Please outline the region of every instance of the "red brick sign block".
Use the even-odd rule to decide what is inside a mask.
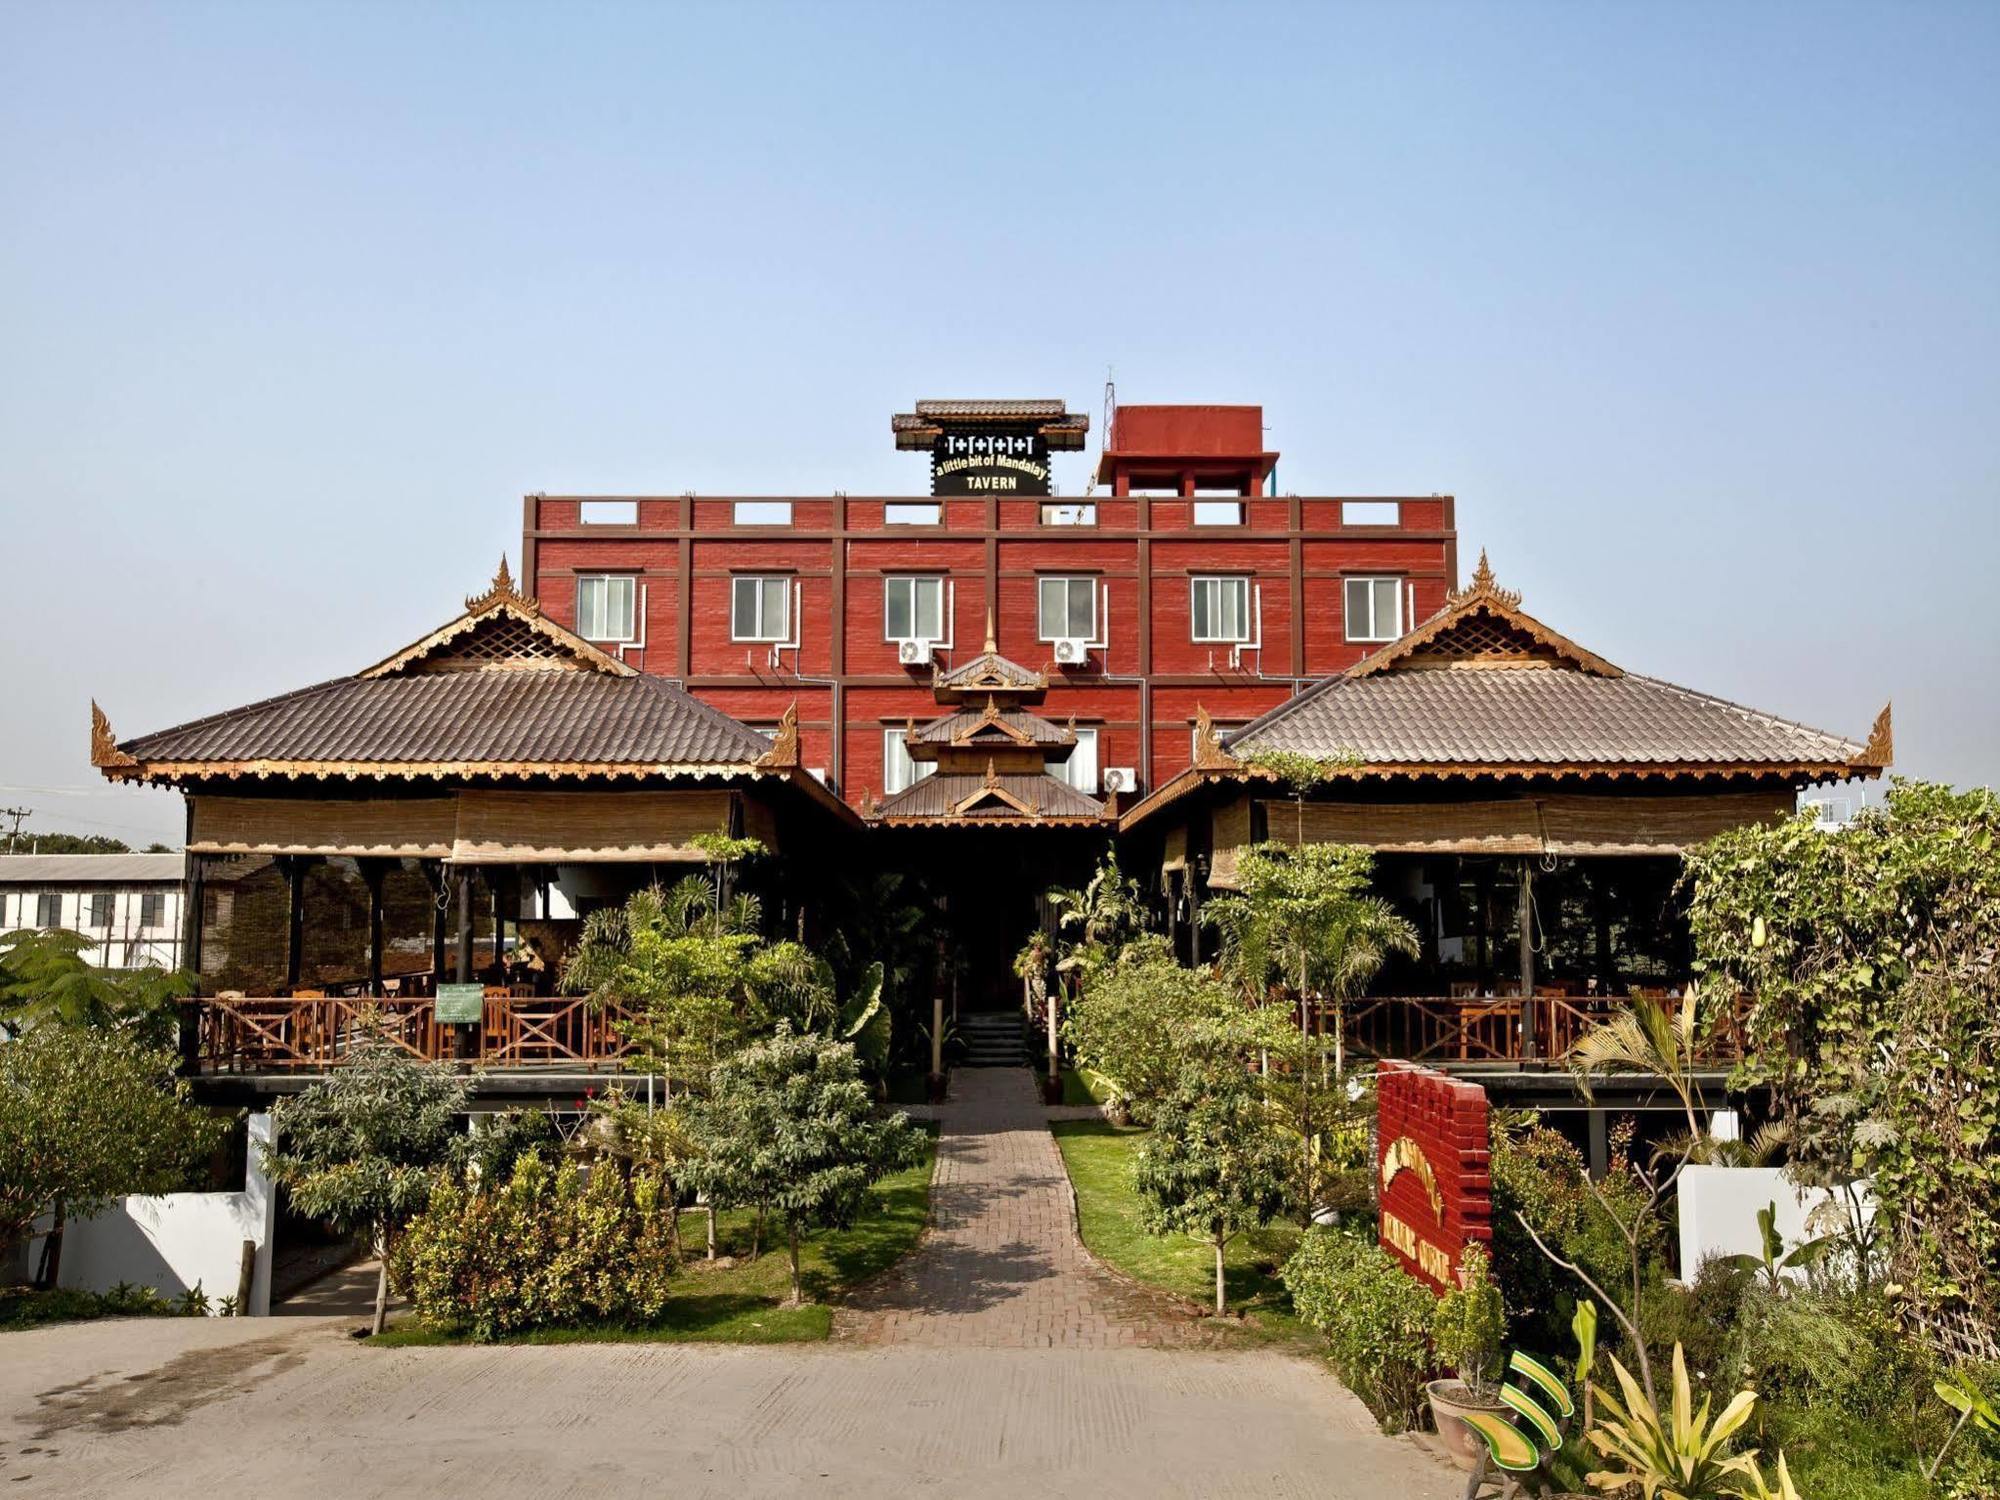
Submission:
[[[1415,1277],[1440,1292],[1454,1284],[1462,1250],[1469,1241],[1491,1242],[1492,1219],[1488,1103],[1483,1087],[1413,1064],[1388,1060],[1377,1064],[1379,1239]]]

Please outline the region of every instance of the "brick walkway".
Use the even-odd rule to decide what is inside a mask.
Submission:
[[[836,1314],[835,1337],[866,1344],[1008,1348],[1096,1348],[1205,1343],[1214,1337],[1179,1299],[1135,1285],[1105,1270],[1085,1251],[1076,1234],[1067,1175],[1027,1069],[957,1069],[952,1076],[952,1099],[941,1111],[942,1130],[931,1197],[932,1227],[916,1252],[859,1291]]]

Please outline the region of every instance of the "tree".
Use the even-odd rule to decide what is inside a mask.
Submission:
[[[785,1217],[793,1303],[804,1300],[800,1256],[801,1235],[814,1229],[844,1227],[864,1208],[870,1183],[921,1158],[923,1137],[903,1113],[881,1118],[860,1075],[853,1047],[818,1035],[796,1033],[782,1022],[773,1038],[745,1048],[716,1067],[711,1096],[695,1104],[690,1121],[697,1155],[688,1176],[715,1201],[773,1209]]]
[[[263,1149],[266,1167],[302,1213],[331,1220],[342,1229],[366,1229],[380,1264],[372,1330],[380,1334],[386,1323],[389,1261],[399,1229],[426,1206],[440,1171],[466,1149],[458,1118],[466,1108],[469,1087],[445,1064],[422,1063],[386,1039],[371,1038],[324,1079],[272,1108],[275,1146]]]
[[[225,1122],[190,1105],[186,1083],[176,1079],[173,1053],[146,1047],[128,1030],[34,1026],[16,1041],[0,1042],[0,1251],[28,1238],[39,1217],[55,1215],[42,1279],[52,1285],[59,1271],[61,1233],[68,1217],[94,1214],[120,1195],[169,1191],[178,1186],[188,1166],[216,1146]]]
[[[96,942],[67,929],[22,930],[0,937],[0,1028],[13,1033],[41,1024],[100,1027],[125,1026],[135,1027],[149,1043],[164,1044],[171,1036],[175,1001],[194,992],[194,977],[185,971],[166,971],[154,965],[125,972],[90,965],[82,955]]]
[[[7,853],[65,854],[113,854],[130,852],[130,846],[118,838],[102,835],[78,835],[60,832],[29,831],[10,834]],[[168,852],[164,845],[154,844],[149,846],[146,852]]]
[[[1234,1063],[1284,1039],[1288,1028],[1272,1011],[1249,1011],[1231,989],[1206,970],[1191,970],[1176,963],[1160,938],[1148,938],[1129,944],[1120,960],[1096,967],[1069,1011],[1063,1029],[1079,1064],[1107,1078],[1142,1123],[1190,1064],[1203,1061]]]
[[[1306,844],[1295,849],[1267,843],[1253,846],[1238,858],[1237,891],[1211,900],[1204,912],[1222,933],[1220,967],[1251,1005],[1264,1005],[1274,983],[1288,987],[1298,1007],[1297,1057],[1290,1086],[1300,1145],[1300,1208],[1308,1217],[1317,1204],[1319,1171],[1329,1126],[1345,1136],[1355,1102],[1346,1089],[1344,1002],[1362,991],[1392,953],[1415,954],[1420,946],[1415,928],[1371,889],[1372,853],[1355,845]],[[1313,1030],[1316,997],[1334,1002],[1333,1076],[1327,1077],[1324,1031]]]
[[[762,942],[756,930],[761,914],[755,898],[743,894],[722,903],[719,882],[696,874],[665,890],[655,885],[634,893],[622,907],[600,909],[586,919],[580,944],[564,966],[564,986],[587,993],[599,1005],[623,1005],[636,1014],[628,1030],[649,1063],[667,1075],[669,1096],[675,1067],[689,1083],[703,1087],[717,1060],[741,1039],[749,1020],[752,958]]]
[[[1149,1234],[1185,1233],[1213,1247],[1216,1314],[1226,1311],[1225,1254],[1227,1243],[1244,1229],[1269,1222],[1284,1208],[1290,1157],[1244,1066],[1189,1066],[1155,1108],[1152,1133],[1139,1153],[1134,1178],[1142,1200],[1142,1221]]]
[[[1072,983],[1083,985],[1097,968],[1114,960],[1127,942],[1145,927],[1145,909],[1139,898],[1137,882],[1122,873],[1114,851],[1107,853],[1083,889],[1051,888],[1044,898],[1057,913],[1058,930],[1067,935],[1055,965],[1058,973],[1072,976]]]
[[[1828,831],[1807,820],[1732,830],[1689,853],[1690,927],[1704,989],[1744,996],[1744,1057],[1735,1084],[1767,1086],[1791,1133],[1791,1176],[1843,1193],[1851,1209],[1847,1236],[1866,1275],[1872,1252],[1855,1184],[1867,1178],[1888,1243],[1889,1274],[1910,1291],[1913,1308],[1970,1314],[1989,1328],[2000,1327],[2000,852],[2000,796],[1898,780],[1881,807],[1870,808],[1844,829]]]

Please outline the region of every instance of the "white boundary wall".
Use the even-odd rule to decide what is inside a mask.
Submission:
[[[170,1299],[200,1284],[213,1305],[238,1291],[243,1241],[256,1244],[251,1300],[245,1315],[268,1315],[275,1216],[275,1193],[263,1166],[259,1148],[271,1142],[271,1118],[266,1112],[250,1115],[245,1188],[236,1192],[210,1192],[126,1197],[96,1217],[66,1225],[59,1278],[61,1286],[104,1292],[121,1282],[154,1288]],[[39,1241],[30,1247],[29,1267],[39,1259]]]
[[[1806,1220],[1817,1207],[1836,1196],[1827,1190],[1799,1188],[1785,1178],[1781,1168],[1729,1167],[1690,1165],[1678,1177],[1680,1257],[1683,1278],[1691,1281],[1703,1260],[1711,1255],[1762,1254],[1762,1239],[1756,1215],[1768,1205],[1775,1205],[1775,1226],[1788,1249],[1807,1237]],[[1873,1203],[1864,1187],[1861,1194],[1864,1211],[1872,1217]]]

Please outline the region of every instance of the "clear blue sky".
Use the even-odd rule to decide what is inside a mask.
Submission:
[[[179,838],[177,797],[97,786],[85,761],[88,697],[127,735],[359,668],[442,620],[517,542],[523,491],[914,492],[924,466],[891,450],[886,418],[920,395],[1061,395],[1096,414],[1108,365],[1125,400],[1262,401],[1287,488],[1306,493],[1455,492],[1468,565],[1481,545],[1535,613],[1619,663],[1857,736],[1893,694],[1902,769],[1963,782],[2000,781],[2000,87],[2000,5],[865,6],[0,4],[0,505],[6,542],[0,801],[35,807],[34,826]]]

